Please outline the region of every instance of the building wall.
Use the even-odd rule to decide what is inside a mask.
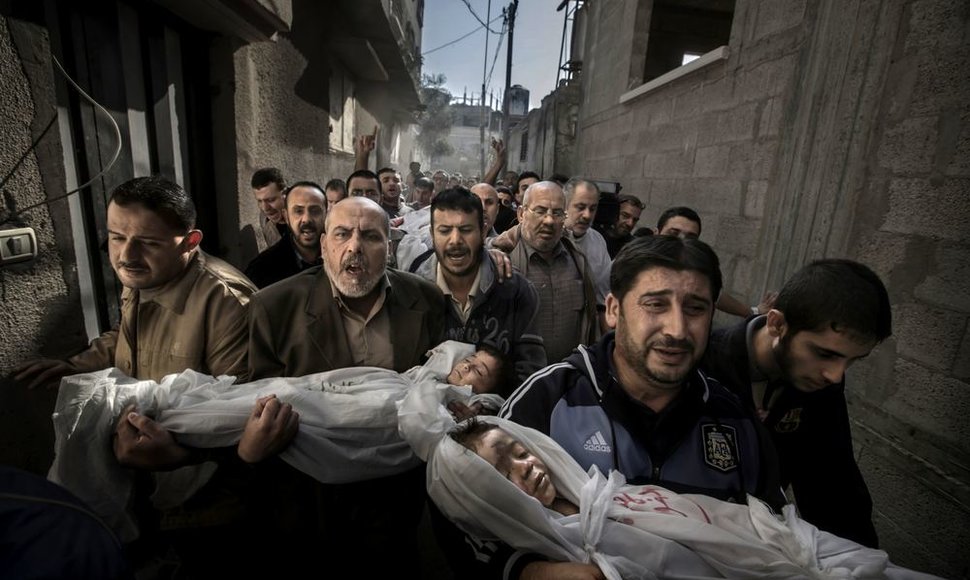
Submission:
[[[965,417],[970,410],[970,330],[970,253],[968,249],[970,178],[970,56],[968,4],[957,0],[911,0],[877,1],[737,0],[728,57],[621,105],[619,96],[640,85],[652,2],[627,1],[586,3],[588,12],[579,146],[582,174],[616,180],[648,204],[640,223],[651,227],[662,210],[675,204],[695,207],[704,219],[703,236],[722,257],[727,290],[754,303],[764,291],[779,287],[790,274],[810,260],[821,257],[850,257],[871,265],[887,284],[894,307],[894,335],[848,373],[849,400],[858,457],[874,497],[876,523],[884,547],[895,561],[949,577],[967,577],[970,561],[965,545],[970,544],[970,435]]]
[[[541,106],[529,112],[528,116],[511,127],[508,148],[508,169],[516,172],[534,171],[545,177],[557,173],[571,175],[579,171],[576,153],[576,141],[577,123],[580,107],[580,83],[577,79],[563,85],[542,99]],[[527,144],[524,161],[522,156],[523,134]]]
[[[53,356],[78,350],[87,342],[74,261],[69,214],[65,200],[38,207],[17,217],[12,214],[67,190],[57,122],[43,135],[44,128],[53,115],[54,87],[52,72],[48,59],[50,48],[46,30],[29,20],[11,18],[5,9],[0,14],[0,133],[0,169],[4,178],[35,140],[43,136],[37,147],[11,175],[3,187],[0,215],[1,228],[32,227],[37,237],[39,257],[31,262],[0,269],[0,437],[0,463],[14,465],[39,473],[45,473],[52,455],[53,435],[49,419],[57,391],[45,390],[28,391],[8,377],[13,366],[32,356]]]

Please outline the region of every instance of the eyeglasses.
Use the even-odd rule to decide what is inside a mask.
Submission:
[[[541,206],[535,208],[527,207],[525,208],[541,219],[544,219],[547,215],[551,215],[556,220],[564,220],[566,216],[565,210],[561,209],[557,209],[551,210],[548,208]]]

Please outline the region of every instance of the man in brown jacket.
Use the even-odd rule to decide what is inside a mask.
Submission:
[[[248,378],[247,310],[254,287],[236,268],[199,250],[202,232],[195,228],[196,208],[182,187],[161,177],[142,177],[123,183],[114,190],[107,208],[108,250],[110,262],[123,286],[120,324],[94,340],[88,349],[66,360],[41,359],[25,363],[15,370],[17,380],[31,380],[30,387],[60,379],[64,375],[116,367],[138,379],[159,381],[166,375],[190,369],[213,375],[235,375],[241,383]],[[171,530],[171,540],[184,568],[205,575],[208,564],[224,573],[228,568],[210,555],[220,553],[219,546],[246,549],[237,542],[246,538],[237,524],[244,511],[239,496],[248,469],[235,459],[236,449],[227,449],[220,453],[185,448],[157,423],[130,406],[121,413],[113,438],[115,455],[121,464],[147,471],[161,471],[217,459],[220,466],[213,479],[184,505],[151,516],[161,516],[160,528]],[[296,421],[286,407],[273,400],[259,402],[238,449],[262,448],[268,439],[264,425],[296,432]],[[192,549],[200,536],[221,543],[217,546],[209,544],[212,553]],[[143,534],[148,536],[152,527],[145,520]],[[160,549],[161,541],[154,540],[151,549]]]
[[[247,373],[247,334],[246,317],[249,297],[256,289],[245,276],[230,265],[201,251],[202,232],[195,228],[195,207],[185,191],[176,184],[159,177],[142,177],[123,183],[113,192],[107,208],[108,249],[110,262],[123,286],[120,324],[92,341],[88,349],[66,360],[41,359],[22,364],[17,370],[17,380],[32,379],[30,387],[58,380],[64,375],[103,369],[113,366],[138,379],[159,381],[165,375],[191,369],[214,375],[233,375],[245,380]]]
[[[387,268],[389,218],[380,205],[365,197],[351,197],[337,202],[328,214],[321,244],[324,263],[257,292],[253,297],[250,312],[250,366],[252,378],[293,377],[347,367],[368,366],[404,371],[420,363],[425,353],[444,338],[445,298],[435,285],[415,275]],[[418,560],[417,531],[425,500],[423,465],[398,475],[342,484],[321,485],[280,464],[266,497],[284,498],[273,503],[279,516],[271,534],[292,539],[280,575],[297,574],[301,568],[337,559],[355,563],[357,577],[423,577]]]

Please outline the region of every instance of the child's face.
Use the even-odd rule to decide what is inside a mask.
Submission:
[[[529,496],[536,498],[543,506],[550,507],[557,496],[557,491],[548,473],[548,469],[542,461],[523,445],[501,429],[496,428],[485,432],[475,444],[475,452],[484,459]]]
[[[470,385],[476,394],[489,393],[495,390],[497,377],[496,372],[499,362],[496,358],[484,351],[477,351],[472,355],[458,362],[446,379],[449,384],[456,385]]]

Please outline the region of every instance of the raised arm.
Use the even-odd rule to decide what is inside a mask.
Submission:
[[[368,169],[370,153],[375,149],[378,131],[378,126],[375,125],[373,133],[358,136],[354,141],[355,161],[354,171]]]
[[[506,158],[507,154],[504,142],[500,139],[491,138],[491,146],[495,154],[492,162],[483,177],[483,182],[494,186],[500,173],[506,164]]]

